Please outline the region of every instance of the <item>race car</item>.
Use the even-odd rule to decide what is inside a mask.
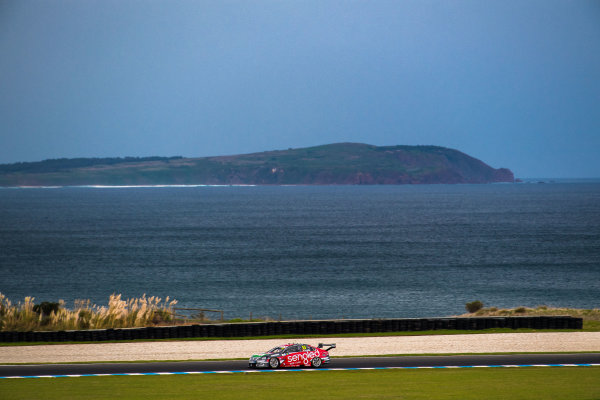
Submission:
[[[281,367],[291,367],[310,366],[317,368],[330,362],[329,350],[336,347],[335,343],[331,344],[320,343],[316,348],[310,345],[304,344],[293,343],[276,347],[262,354],[251,356],[249,360],[249,368],[270,368],[275,369]]]

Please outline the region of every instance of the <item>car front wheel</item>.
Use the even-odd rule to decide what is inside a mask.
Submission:
[[[269,366],[273,369],[275,369],[279,367],[280,363],[278,358],[274,357],[269,360]]]

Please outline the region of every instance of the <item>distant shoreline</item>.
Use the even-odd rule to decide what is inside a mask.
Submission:
[[[438,146],[376,146],[360,143],[335,143],[320,146],[246,154],[196,158],[170,157],[151,157],[51,159],[38,162],[0,164],[0,186],[110,186],[201,185],[394,185],[401,184],[466,183],[481,184],[497,182],[514,182],[514,174],[507,168],[493,168],[484,162],[457,150]]]
[[[451,186],[470,185],[483,185],[481,184],[459,183],[423,183],[421,184],[400,184],[390,185],[374,184],[368,185],[346,184],[178,184],[136,185],[44,185],[36,186],[32,185],[14,186],[0,186],[0,189],[53,189],[76,188],[101,189],[155,188],[188,188],[211,187],[354,187],[358,186],[367,187],[396,186],[434,186],[447,185]],[[498,185],[513,184],[518,185],[541,184],[571,184],[600,183],[600,178],[520,178],[520,182],[496,182],[488,183],[488,185]]]

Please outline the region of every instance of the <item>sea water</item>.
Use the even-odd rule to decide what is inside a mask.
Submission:
[[[79,187],[0,190],[0,291],[15,302],[32,295],[37,302],[65,300],[70,307],[75,299],[91,299],[93,303],[105,306],[111,293],[119,293],[126,297],[138,297],[144,294],[177,299],[180,307],[223,309],[227,318],[241,317],[302,318],[363,318],[444,316],[464,313],[464,303],[478,299],[491,306],[506,307],[543,305],[588,308],[600,307],[600,182],[470,185],[210,187]]]

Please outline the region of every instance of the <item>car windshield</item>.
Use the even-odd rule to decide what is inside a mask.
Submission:
[[[267,353],[278,353],[283,351],[284,349],[285,348],[279,346],[277,347],[276,347],[268,351]]]

